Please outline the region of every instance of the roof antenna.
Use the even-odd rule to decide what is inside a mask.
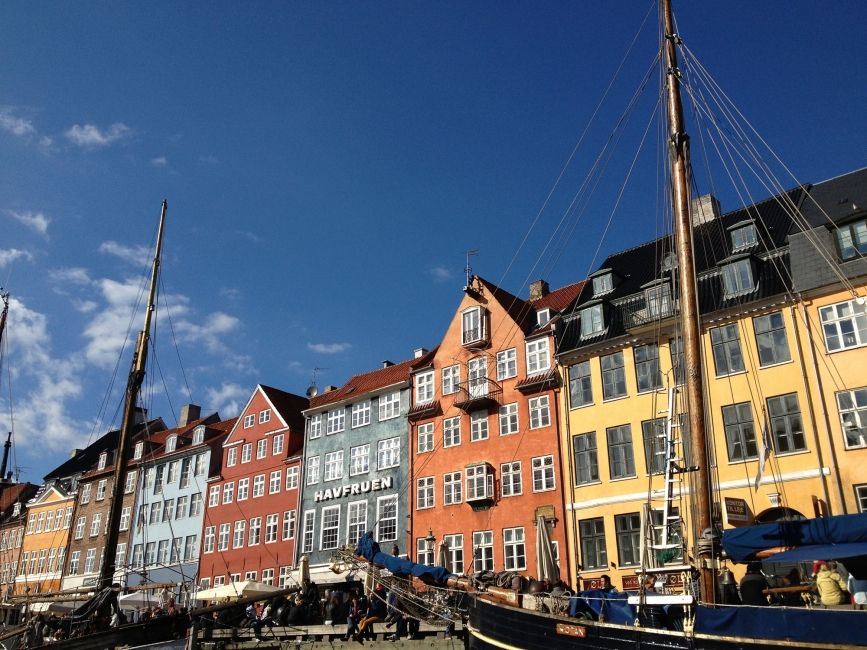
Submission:
[[[472,249],[465,251],[466,257],[466,265],[465,269],[466,277],[466,283],[465,287],[469,288],[471,284],[472,272],[472,268],[470,264],[470,256],[479,256],[479,249]]]
[[[316,377],[318,372],[321,371],[326,370],[326,368],[314,367],[312,372],[312,376],[311,383],[306,392],[306,396],[311,399],[319,394],[318,388],[316,385]]]

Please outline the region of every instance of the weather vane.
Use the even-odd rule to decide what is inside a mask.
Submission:
[[[471,249],[466,251],[465,250],[466,258],[466,264],[465,268],[466,278],[466,286],[469,287],[471,283],[472,272],[472,268],[470,264],[470,256],[479,256],[479,249]]]

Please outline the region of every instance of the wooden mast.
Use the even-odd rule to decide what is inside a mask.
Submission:
[[[129,444],[136,422],[136,407],[140,388],[144,378],[152,316],[154,309],[164,224],[167,210],[167,201],[163,200],[162,205],[152,269],[148,299],[143,329],[139,333],[126,389],[123,417],[115,457],[111,500],[106,525],[107,529],[104,556],[97,581],[97,588],[102,589],[112,584],[116,565],[116,550],[118,542],[120,516],[122,508],[126,471],[128,466]]]
[[[685,130],[681,98],[676,47],[679,40],[674,30],[670,0],[661,0],[664,24],[664,45],[666,57],[667,105],[673,210],[675,226],[678,266],[680,311],[683,324],[683,339],[686,401],[688,405],[691,454],[691,464],[697,467],[694,499],[696,515],[695,528],[698,536],[712,527],[711,504],[704,410],[704,384],[701,353],[701,335],[690,209],[688,136]],[[712,547],[708,544],[700,544],[698,539],[696,545],[700,575],[700,594],[702,602],[713,603],[715,599],[713,559]]]

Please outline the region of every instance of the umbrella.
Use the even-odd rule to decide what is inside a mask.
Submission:
[[[229,598],[236,598],[261,595],[265,596],[278,590],[274,587],[263,583],[250,580],[243,580],[245,581],[236,582],[215,586],[208,589],[200,590],[195,597],[198,600],[217,600]]]
[[[554,559],[553,546],[551,542],[547,521],[543,515],[538,515],[536,525],[536,554],[538,579],[544,581],[546,580],[552,582],[559,580],[559,569]]]
[[[451,574],[452,570],[449,555],[449,547],[446,541],[443,539],[440,543],[438,548],[437,565],[445,569]]]
[[[137,607],[146,608],[156,606],[160,604],[159,599],[155,596],[149,594],[145,591],[136,591],[131,593],[125,594],[118,597],[118,601],[122,609],[133,609]]]
[[[310,583],[310,573],[309,556],[305,554],[300,557],[298,564],[298,576],[297,580],[299,585],[305,585],[305,580]]]

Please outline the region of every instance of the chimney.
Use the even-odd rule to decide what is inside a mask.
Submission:
[[[194,404],[186,404],[181,409],[180,415],[177,427],[183,427],[200,418],[201,414],[201,407]]]
[[[392,361],[388,360],[383,360],[382,365],[383,368],[387,368],[393,366],[394,364]]]
[[[11,437],[12,433],[10,431],[8,434],[7,440],[4,444],[4,447],[2,457],[2,464],[0,464],[0,481],[6,476],[9,452],[12,445],[11,441]]]
[[[82,449],[78,448],[73,448],[70,453],[70,458],[75,458],[78,454],[82,452]]]
[[[337,389],[337,386],[331,385],[326,385],[324,388],[324,393],[327,393],[333,391]]]
[[[142,407],[136,407],[134,413],[134,424],[136,425],[145,423],[147,420],[147,416],[148,410]]]
[[[417,359],[422,357],[428,353],[428,349],[427,349],[423,347],[419,347],[419,348],[414,349],[414,358]]]
[[[691,200],[690,210],[691,214],[693,227],[698,226],[720,217],[720,204],[717,198],[710,194],[706,194]]]
[[[529,300],[534,301],[540,299],[548,294],[550,290],[548,282],[542,279],[531,282],[529,289]]]

